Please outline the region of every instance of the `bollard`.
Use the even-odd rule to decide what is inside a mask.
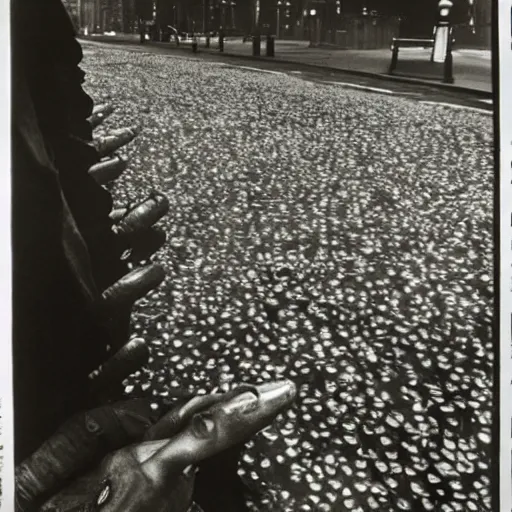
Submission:
[[[222,31],[220,31],[219,34],[219,51],[222,52],[224,51],[224,35]]]
[[[453,64],[452,45],[453,41],[452,40],[452,34],[450,29],[448,36],[447,53],[445,58],[444,67],[444,72],[443,83],[454,84],[453,71]]]
[[[205,48],[210,48],[210,35],[207,35],[206,37]]]
[[[197,39],[194,35],[192,43],[192,49],[193,53],[197,53],[198,49],[198,46]]]
[[[392,57],[388,73],[391,74],[393,73],[397,66],[398,56],[399,45],[398,43],[395,39],[393,40]]]
[[[253,37],[253,56],[260,56],[261,52],[261,38],[259,34]]]
[[[266,47],[266,53],[267,57],[274,57],[275,53],[275,40],[274,36],[270,35],[267,36]]]

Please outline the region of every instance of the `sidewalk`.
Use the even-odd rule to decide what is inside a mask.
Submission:
[[[309,48],[308,41],[298,41],[276,40],[275,45],[275,58],[265,57],[266,49],[265,38],[262,38],[261,51],[261,59],[317,66],[356,73],[382,75],[387,74],[391,58],[391,49],[367,50],[351,50],[319,48]],[[454,86],[487,93],[492,93],[491,53],[487,51],[466,49],[455,49],[453,53],[453,63]],[[400,49],[397,68],[393,75],[427,80],[433,84],[441,82],[443,74],[443,65],[430,63],[431,50],[419,48]],[[224,40],[224,56],[252,57],[252,41],[243,43],[240,38]],[[139,42],[139,35],[117,36],[89,36],[88,40],[107,42]],[[206,49],[204,40],[198,39],[199,52],[219,53],[217,38],[211,38],[211,49]],[[176,43],[157,43],[149,42],[145,44],[176,49]],[[188,49],[191,44],[191,40],[182,40],[180,48]]]

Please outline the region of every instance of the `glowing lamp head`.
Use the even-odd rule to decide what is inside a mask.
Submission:
[[[448,16],[453,6],[453,2],[450,0],[440,0],[438,4],[438,8],[441,15],[442,16]]]
[[[450,12],[453,6],[453,2],[450,0],[440,0],[438,4],[439,18],[440,16],[441,21],[443,21],[447,22],[450,15]]]

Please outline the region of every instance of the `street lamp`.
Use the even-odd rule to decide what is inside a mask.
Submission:
[[[453,6],[453,2],[450,0],[440,0],[438,4],[439,18],[439,24],[449,24],[449,17],[451,10]]]
[[[276,23],[276,38],[278,38],[279,40],[280,32],[280,12],[281,6],[283,2],[280,0],[278,0],[277,3],[277,7],[276,12],[277,16]]]
[[[475,4],[474,0],[469,0],[469,15],[470,19],[469,24],[471,28],[472,33],[474,34],[476,33],[475,18]]]
[[[434,43],[431,61],[438,63],[444,63],[444,82],[449,83],[453,83],[453,67],[452,44],[452,29],[450,21],[450,13],[454,3],[450,0],[440,0],[438,4],[438,16],[435,30]]]
[[[320,41],[320,18],[315,16],[317,15],[317,9],[310,9],[309,13],[310,15],[310,47],[315,47]]]

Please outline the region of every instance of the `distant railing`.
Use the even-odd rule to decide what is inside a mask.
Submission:
[[[431,62],[434,62],[434,49],[435,39],[393,38],[391,45],[392,57],[388,73],[391,74],[395,71],[398,63],[399,48],[421,48],[432,49]],[[452,49],[455,41],[452,36],[452,31],[450,28],[444,64],[443,81],[447,83],[453,83],[453,64]]]
[[[432,48],[434,44],[434,39],[425,39],[403,38],[393,38],[391,46],[392,52],[397,46],[397,50],[400,47],[415,47]]]

